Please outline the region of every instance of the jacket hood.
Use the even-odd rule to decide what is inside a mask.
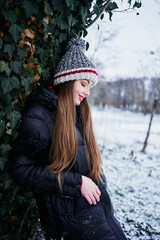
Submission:
[[[51,108],[52,109],[57,109],[58,107],[58,98],[54,91],[48,86],[49,87],[45,87],[41,86],[39,88],[30,95],[28,101],[31,102],[37,102],[47,106]]]

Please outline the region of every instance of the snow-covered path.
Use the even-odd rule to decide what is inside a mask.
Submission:
[[[160,115],[155,115],[153,119],[153,123],[151,128],[151,132],[148,145],[145,153],[141,153],[140,150],[142,149],[148,126],[150,115],[144,115],[140,113],[135,113],[113,109],[102,109],[92,108],[92,112],[94,127],[95,131],[102,154],[104,171],[106,175],[108,184],[108,188],[115,210],[115,215],[120,221],[129,240],[160,240]]]

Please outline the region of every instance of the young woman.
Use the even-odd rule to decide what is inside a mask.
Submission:
[[[11,161],[11,174],[16,183],[24,187],[28,190],[34,191],[40,215],[41,223],[45,233],[45,238],[58,240],[62,239],[69,240],[126,240],[123,232],[118,222],[113,215],[113,208],[108,194],[106,190],[106,184],[105,177],[101,168],[101,156],[95,138],[93,130],[90,110],[87,99],[90,93],[90,88],[94,86],[98,80],[98,75],[94,66],[84,53],[85,44],[83,40],[78,37],[74,37],[68,44],[67,51],[58,64],[52,87],[45,88],[41,87],[37,92],[31,95],[23,114],[21,126],[18,138],[15,143],[10,157]]]

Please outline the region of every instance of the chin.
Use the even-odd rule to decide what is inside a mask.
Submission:
[[[80,106],[80,103],[76,103],[75,106]]]

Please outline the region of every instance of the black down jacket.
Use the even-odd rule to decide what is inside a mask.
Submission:
[[[113,210],[112,205],[104,184],[98,184],[101,192],[101,200],[95,205],[89,205],[85,198],[81,194],[80,187],[82,180],[81,175],[87,175],[88,171],[85,146],[85,143],[81,133],[80,123],[77,116],[76,126],[77,144],[77,157],[74,165],[70,172],[68,172],[64,179],[63,187],[63,191],[60,191],[56,176],[46,170],[46,166],[50,163],[49,152],[52,139],[52,133],[54,125],[54,119],[57,108],[57,97],[50,88],[41,88],[32,96],[23,113],[22,121],[18,137],[14,145],[10,156],[11,168],[11,175],[15,182],[28,190],[34,191],[40,215],[41,223],[46,235],[46,239],[54,239],[59,240],[61,235],[67,240],[126,240],[123,232],[118,222],[113,215]],[[77,114],[78,116],[78,107],[77,108]]]

